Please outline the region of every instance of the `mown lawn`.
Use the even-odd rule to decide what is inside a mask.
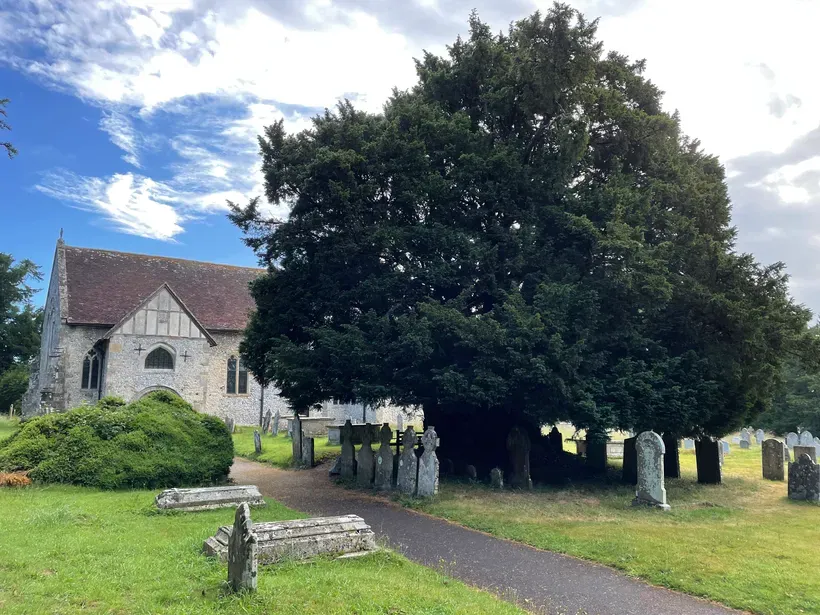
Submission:
[[[83,487],[55,487],[3,488],[0,492],[0,609],[4,615],[103,614],[308,614],[470,614],[477,613],[510,614],[523,612],[493,597],[388,552],[347,560],[320,559],[311,563],[291,563],[260,568],[257,594],[232,595],[225,592],[226,565],[200,555],[201,543],[221,525],[232,523],[233,509],[192,513],[156,513],[153,508],[154,491],[102,492]],[[268,507],[252,510],[254,521],[277,520],[304,516],[270,500]]]
[[[19,429],[19,421],[16,419],[0,418],[0,442],[14,433]]]
[[[233,437],[235,452],[240,457],[267,463],[280,468],[288,468],[292,466],[292,440],[281,430],[278,436],[262,435],[262,453],[258,455],[255,452],[253,433],[254,427],[237,427]],[[328,445],[326,438],[316,438],[314,444],[314,457],[317,462],[334,457],[340,454],[341,447],[336,445]]]
[[[726,456],[723,486],[703,486],[696,484],[695,459],[692,451],[681,451],[683,479],[666,481],[667,495],[673,511],[666,513],[629,506],[635,489],[618,483],[614,469],[607,481],[563,487],[541,487],[530,493],[491,490],[485,486],[442,481],[440,495],[432,501],[411,503],[421,510],[489,533],[542,548],[604,563],[650,582],[722,602],[730,606],[766,614],[787,614],[820,613],[820,506],[788,500],[786,483],[762,480],[760,446],[744,451],[732,444],[732,453]]]

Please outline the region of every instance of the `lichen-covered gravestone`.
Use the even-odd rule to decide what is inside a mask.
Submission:
[[[261,438],[260,434],[258,430],[254,430],[254,441],[255,453],[258,455],[262,453],[262,447]]]
[[[254,532],[248,504],[243,502],[236,510],[233,528],[228,543],[228,584],[234,592],[244,590],[255,591],[257,587],[258,561],[257,557],[257,540]]]
[[[762,468],[763,478],[768,480],[779,481],[784,480],[784,446],[782,442],[774,439],[765,439],[762,444]]]
[[[270,409],[268,409],[264,416],[262,426],[262,434],[267,434],[270,427],[272,416]]]
[[[507,438],[506,444],[512,470],[509,480],[510,486],[514,488],[528,489],[532,489],[532,483],[530,475],[530,455],[531,445],[529,437],[526,432],[518,427],[513,427],[510,431]]]
[[[789,464],[788,481],[788,498],[796,500],[820,501],[820,467],[807,454],[803,454],[796,458],[795,462]]]
[[[273,436],[278,436],[280,419],[280,414],[278,410],[274,413],[273,424],[271,430]]]
[[[799,436],[799,446],[814,446],[814,439],[812,433],[809,431],[802,431]]]
[[[656,432],[647,431],[640,434],[636,440],[638,480],[636,494],[632,503],[634,507],[642,505],[655,507],[665,510],[671,509],[666,500],[666,492],[664,484],[664,458],[666,450],[663,440]]]
[[[384,423],[379,433],[380,443],[376,458],[375,470],[374,487],[378,490],[388,490],[392,489],[393,483],[393,469],[394,465],[393,460],[394,456],[390,445],[392,434],[391,426],[387,423]]]
[[[342,478],[350,479],[354,478],[356,471],[356,466],[355,451],[353,443],[353,429],[351,421],[348,419],[343,426],[341,430],[341,463],[340,474]]]
[[[397,478],[397,486],[400,491],[411,496],[416,494],[418,467],[418,461],[414,449],[416,442],[416,435],[412,426],[408,426],[403,434],[402,441],[402,450],[400,454],[399,459]]]
[[[739,445],[741,450],[749,450],[751,445],[749,440],[747,440],[741,439]]]
[[[799,436],[794,432],[789,432],[786,436],[786,446],[790,449],[800,444]]]
[[[372,448],[372,438],[373,430],[371,424],[367,423],[362,435],[362,445],[360,449],[357,461],[357,471],[356,469],[357,484],[362,487],[371,487],[373,483],[375,460]]]
[[[802,454],[806,454],[817,464],[817,459],[816,450],[814,446],[807,446],[799,445],[794,447],[794,457],[796,461]]]
[[[504,485],[503,476],[503,472],[500,468],[496,467],[491,470],[490,475],[490,479],[492,487],[499,489],[503,489]]]
[[[300,416],[295,412],[291,423],[292,455],[293,463],[298,466],[302,464],[302,429]]]
[[[438,493],[439,485],[439,462],[435,451],[438,446],[438,437],[433,426],[428,426],[422,436],[422,441],[423,451],[418,461],[417,494],[420,497],[432,497]]]
[[[704,484],[720,484],[722,481],[722,476],[720,456],[720,448],[721,444],[718,441],[708,437],[705,437],[696,441],[695,445],[698,482]]]

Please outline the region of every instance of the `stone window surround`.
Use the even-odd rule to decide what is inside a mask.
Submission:
[[[223,392],[224,396],[234,398],[239,398],[250,397],[250,374],[245,366],[246,380],[246,391],[243,393],[238,392],[239,388],[239,375],[240,371],[239,367],[242,366],[241,358],[238,352],[230,355],[225,362],[226,376],[230,371],[228,365],[232,358],[237,361],[235,372],[235,379],[236,377],[235,387],[236,393],[229,393],[226,386]]]
[[[86,355],[83,360],[81,376],[81,390],[98,390],[101,378],[101,373],[102,362],[100,354],[96,349],[91,349]],[[88,361],[88,372],[86,375],[85,366],[86,361]]]
[[[167,344],[160,342],[158,342],[149,347],[146,351],[145,358],[141,360],[142,368],[144,372],[151,373],[175,373],[177,365],[177,358],[175,349]],[[156,348],[161,348],[167,351],[171,355],[173,363],[173,367],[169,369],[165,368],[150,368],[146,367],[147,358]]]

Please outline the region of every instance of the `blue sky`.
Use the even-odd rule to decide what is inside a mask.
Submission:
[[[309,118],[346,96],[362,109],[378,111],[393,87],[408,88],[415,82],[413,59],[427,49],[440,54],[464,30],[472,7],[497,29],[551,4],[545,0],[231,0],[0,0],[0,98],[10,98],[8,136],[21,152],[14,160],[0,159],[0,251],[36,261],[48,273],[60,227],[68,244],[255,266],[255,260],[225,216],[227,199],[239,202],[263,193],[255,139],[263,127],[281,118],[292,132],[309,126]],[[738,233],[738,247],[764,262],[785,261],[792,276],[792,292],[799,301],[820,312],[820,81],[812,77],[820,48],[815,29],[820,20],[818,0],[780,0],[775,12],[765,0],[575,0],[570,2],[591,17],[600,17],[599,34],[607,47],[648,61],[648,76],[665,91],[665,108],[680,111],[684,129],[725,163]],[[286,205],[269,205],[270,214],[287,216]]]

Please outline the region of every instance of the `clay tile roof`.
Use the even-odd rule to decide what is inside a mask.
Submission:
[[[255,307],[248,288],[249,283],[265,271],[258,269],[113,251],[65,246],[65,258],[68,312],[66,317],[69,324],[95,324],[113,326],[164,283],[168,284],[207,330],[242,330],[246,325],[249,314]]]

